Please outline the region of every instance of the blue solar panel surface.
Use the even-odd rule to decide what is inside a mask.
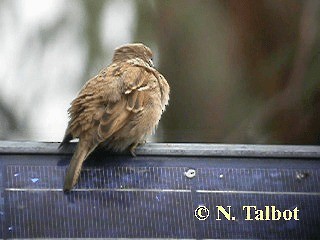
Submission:
[[[63,193],[62,188],[65,171],[71,156],[71,152],[65,153],[39,151],[34,153],[30,152],[0,152],[0,185],[1,189],[0,208],[1,232],[0,237],[5,239],[46,238],[194,238],[232,239],[247,238],[274,239],[320,239],[320,162],[317,154],[303,155],[287,153],[287,156],[259,156],[258,152],[247,157],[242,154],[224,154],[218,154],[214,156],[191,154],[142,154],[134,158],[124,155],[113,155],[101,152],[92,155],[85,165],[76,188],[69,194]],[[205,206],[208,211],[194,211],[199,207]],[[279,212],[271,213],[272,206]],[[206,220],[198,220],[202,216]]]

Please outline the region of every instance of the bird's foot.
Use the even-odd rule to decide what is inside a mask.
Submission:
[[[135,143],[132,144],[129,149],[130,153],[133,157],[136,157],[136,155],[135,151],[137,147],[145,144],[146,142],[146,140],[143,140],[143,141]]]
[[[136,157],[135,150],[138,144],[134,144],[130,146],[132,147],[129,148],[130,153],[132,157]]]

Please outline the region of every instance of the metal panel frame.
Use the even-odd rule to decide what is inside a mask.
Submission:
[[[136,149],[136,154],[142,156],[200,156],[207,157],[211,156],[228,157],[248,157],[271,158],[269,157],[278,158],[320,158],[320,146],[302,145],[266,145],[244,144],[214,144],[204,143],[206,144],[198,143],[148,143]],[[75,147],[75,143],[71,143],[67,149],[60,150],[58,149],[59,143],[55,142],[40,142],[18,141],[0,141],[0,153],[5,154],[69,154],[73,153]]]

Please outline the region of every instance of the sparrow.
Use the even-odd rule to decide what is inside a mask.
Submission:
[[[135,157],[135,150],[138,145],[145,143],[147,136],[154,132],[165,109],[168,104],[169,98],[170,88],[165,78],[155,69],[152,61],[153,53],[149,48],[141,43],[134,43],[121,46],[114,51],[112,62],[109,66],[101,70],[98,75],[87,81],[71,104],[68,110],[70,120],[60,147],[67,145],[73,139],[78,138],[79,140],[67,170],[63,188],[65,192],[70,190],[74,187],[78,180],[83,163],[94,150],[98,147],[102,147],[115,152],[129,151]]]

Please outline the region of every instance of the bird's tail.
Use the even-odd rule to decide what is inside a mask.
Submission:
[[[85,160],[92,150],[90,152],[90,147],[86,144],[80,141],[77,145],[76,149],[73,155],[68,168],[67,171],[65,178],[63,190],[66,192],[70,191],[77,182],[81,171],[82,165]]]

